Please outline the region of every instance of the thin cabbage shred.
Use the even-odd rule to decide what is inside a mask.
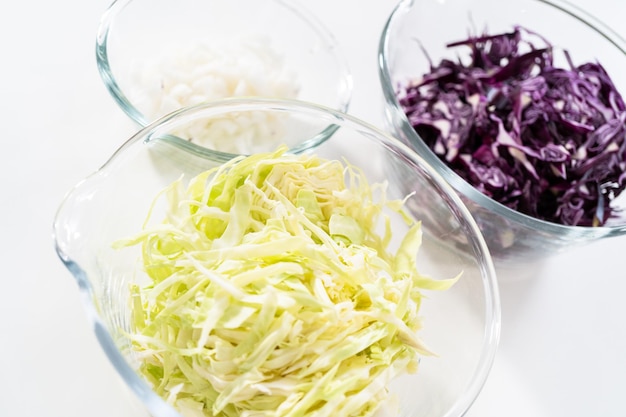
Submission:
[[[618,213],[610,204],[626,187],[626,105],[603,66],[598,61],[574,65],[567,50],[562,50],[569,69],[555,66],[555,49],[543,36],[516,25],[511,32],[477,36],[446,45],[455,48],[465,47],[469,54],[457,60],[443,59],[418,81],[409,81],[398,90],[400,104],[417,133],[441,160],[481,192],[508,207],[536,218],[566,225],[587,226],[601,226]]]
[[[151,283],[132,287],[133,320],[131,334],[135,353],[140,360],[139,370],[159,395],[186,416],[371,416],[390,398],[385,386],[397,375],[417,370],[420,355],[432,355],[416,335],[421,326],[418,314],[423,289],[446,290],[459,278],[435,280],[417,272],[416,255],[421,243],[421,223],[409,219],[398,200],[386,200],[384,182],[370,185],[355,166],[313,156],[293,156],[280,147],[276,152],[237,158],[190,180],[186,187],[180,178],[164,191],[170,206],[164,221],[148,226],[136,236],[116,243],[117,247],[142,244],[143,264]],[[398,212],[410,227],[394,255],[389,249],[391,238],[390,213]]]

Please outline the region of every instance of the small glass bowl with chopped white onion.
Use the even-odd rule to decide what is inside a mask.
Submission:
[[[352,77],[341,48],[331,33],[314,15],[294,1],[267,0],[115,0],[102,16],[97,36],[96,55],[98,68],[105,86],[123,111],[141,127],[172,111],[188,106],[229,97],[259,97],[293,99],[314,102],[341,111],[347,111],[352,95]],[[280,121],[262,120],[251,115],[248,119],[234,118],[209,126],[191,125],[177,135],[183,147],[201,152],[201,148],[233,154],[243,153],[256,146],[254,130],[281,131]],[[240,138],[247,130],[250,141],[233,140],[217,143],[211,138],[231,133]],[[315,143],[308,142],[301,147],[313,147]],[[276,132],[275,143],[279,143],[281,136]],[[272,140],[267,134],[262,140]]]
[[[626,41],[600,21],[579,8],[560,0],[522,0],[511,2],[492,0],[400,1],[384,26],[379,45],[379,76],[384,96],[387,128],[424,158],[457,190],[475,217],[488,243],[497,267],[513,274],[556,253],[597,240],[626,234],[626,176],[622,175],[626,167]]]
[[[268,416],[310,415],[324,416],[373,415],[389,417],[462,417],[477,397],[490,371],[499,340],[500,306],[497,281],[488,248],[472,216],[452,188],[416,153],[381,130],[344,113],[310,103],[283,100],[231,98],[181,109],[144,128],[127,141],[101,168],[71,189],[55,216],[54,231],[57,254],[74,277],[102,348],[143,408],[153,417]],[[268,144],[261,152],[225,161],[191,153],[171,143],[171,134],[187,124],[236,115],[293,119],[301,128],[293,130],[294,142],[306,142],[308,136],[331,124],[337,129],[313,150],[296,154]]]

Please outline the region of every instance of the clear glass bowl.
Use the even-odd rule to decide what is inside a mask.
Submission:
[[[509,31],[517,24],[541,34],[556,47],[567,49],[575,64],[598,61],[605,67],[622,95],[626,95],[626,42],[596,19],[565,1],[555,0],[521,0],[513,2],[489,0],[407,0],[399,3],[390,16],[382,33],[379,46],[379,76],[385,99],[385,117],[388,130],[418,153],[458,192],[474,216],[486,239],[500,277],[505,269],[512,271],[558,252],[596,240],[626,233],[626,213],[622,213],[602,227],[579,227],[562,225],[537,219],[513,210],[484,195],[454,172],[428,147],[411,126],[398,101],[398,89],[408,81],[429,72],[429,62],[424,54],[425,50],[434,65],[444,58],[456,59],[456,52],[446,48],[446,43],[467,38],[471,34],[481,33],[485,29],[494,34]],[[626,192],[613,202],[620,211],[626,209]]]
[[[313,15],[296,2],[280,0],[115,0],[102,17],[97,34],[96,55],[98,69],[105,86],[123,111],[141,127],[168,113],[183,107],[228,97],[258,97],[292,99],[314,102],[341,111],[347,111],[352,95],[352,77],[341,48],[327,28]],[[203,126],[190,126],[181,146],[214,148],[204,142],[214,134]],[[224,148],[225,153],[237,154],[239,150]]]
[[[316,105],[293,101],[262,99],[226,99],[180,110],[144,128],[131,138],[98,170],[75,186],[60,205],[54,223],[56,252],[78,283],[89,319],[93,321],[98,340],[113,365],[153,417],[176,416],[176,412],[151,390],[147,382],[136,372],[138,361],[128,337],[130,329],[129,285],[146,280],[138,265],[141,249],[136,247],[116,250],[110,245],[118,239],[131,236],[140,230],[153,200],[162,189],[182,176],[189,177],[222,163],[222,155],[214,159],[208,155],[191,153],[170,143],[171,132],[197,120],[219,118],[232,114],[261,113],[296,121],[303,128],[292,131],[299,141],[305,141],[322,126],[334,125],[334,133],[308,152],[329,159],[346,160],[362,169],[369,182],[389,181],[388,198],[402,198],[409,192],[416,192],[406,202],[409,215],[423,221],[424,238],[417,260],[422,272],[436,278],[450,278],[462,271],[462,277],[450,290],[426,292],[420,311],[423,320],[422,339],[438,356],[421,358],[419,372],[396,379],[389,388],[397,397],[400,417],[461,417],[478,395],[489,373],[499,339],[500,308],[496,277],[489,252],[478,227],[458,196],[437,173],[409,148],[381,131],[346,114]],[[402,235],[408,227],[403,221],[393,221],[393,232]],[[159,219],[163,207],[155,206],[152,216]],[[268,145],[266,151],[274,151],[274,146]]]

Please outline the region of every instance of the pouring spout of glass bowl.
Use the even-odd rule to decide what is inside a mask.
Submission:
[[[77,185],[66,195],[55,216],[53,227],[54,244],[57,255],[77,282],[84,310],[100,345],[112,365],[136,397],[153,416],[172,417],[181,417],[179,413],[169,407],[164,406],[162,399],[156,395],[147,383],[139,377],[132,362],[127,355],[129,348],[128,343],[119,342],[124,339],[123,331],[126,327],[124,321],[126,305],[112,301],[123,291],[124,279],[118,282],[110,277],[115,273],[113,254],[108,253],[106,246],[99,246],[102,230],[98,225],[110,204],[106,204],[105,194],[100,194],[104,173],[97,172]]]

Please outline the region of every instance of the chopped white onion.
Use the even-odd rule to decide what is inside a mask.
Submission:
[[[287,67],[284,57],[273,49],[269,39],[260,36],[232,39],[227,42],[205,42],[182,45],[171,45],[163,50],[162,54],[140,68],[135,68],[133,76],[134,82],[130,97],[147,119],[152,120],[178,109],[185,107],[229,97],[244,97],[257,96],[273,98],[297,98],[300,88],[295,72]],[[239,153],[250,152],[256,141],[274,141],[278,146],[284,130],[276,116],[256,115],[255,120],[241,115],[237,120],[202,122],[175,133],[180,137],[198,144],[224,152]]]

